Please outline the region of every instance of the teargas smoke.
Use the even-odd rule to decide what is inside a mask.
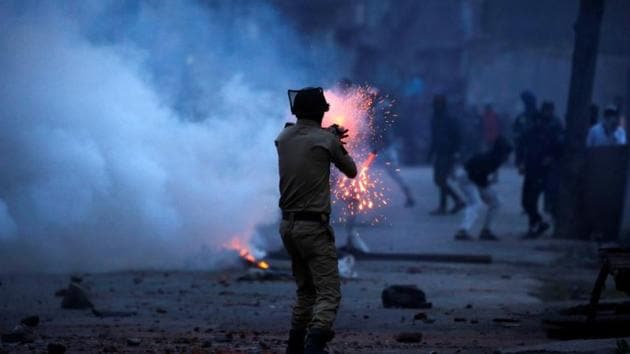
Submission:
[[[311,36],[307,42],[267,2],[139,1],[102,1],[50,2],[14,0],[0,2],[0,263],[0,271],[87,271],[129,268],[180,267],[209,267],[220,263],[222,246],[235,234],[252,229],[260,220],[277,218],[277,164],[273,141],[288,114],[286,88],[336,79],[336,49],[319,43]]]

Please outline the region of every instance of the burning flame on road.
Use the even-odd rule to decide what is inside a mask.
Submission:
[[[252,253],[249,247],[244,244],[238,237],[234,237],[229,243],[225,245],[225,248],[237,251],[240,257],[250,265],[256,267],[260,269],[266,270],[270,268],[270,266],[268,262],[264,260],[258,260]]]
[[[346,148],[355,161],[363,161],[359,164],[359,173],[355,179],[350,179],[339,173],[333,187],[333,194],[336,200],[344,202],[346,206],[339,221],[344,221],[349,217],[387,205],[386,189],[379,174],[373,172],[369,169],[378,155],[371,150],[370,142],[381,133],[375,131],[375,126],[373,110],[375,103],[375,96],[371,88],[366,86],[360,86],[347,89],[326,90],[325,95],[330,105],[330,110],[324,117],[323,126],[337,124],[349,129],[349,135],[346,140]],[[379,222],[379,216],[372,221]]]

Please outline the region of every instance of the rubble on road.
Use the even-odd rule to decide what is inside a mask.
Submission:
[[[86,291],[82,287],[76,283],[72,282],[68,287],[66,292],[62,300],[61,307],[65,309],[89,309],[94,307],[88,296]]]
[[[251,268],[247,270],[247,273],[237,278],[237,281],[293,281],[293,276],[288,272],[276,270],[268,269]]]
[[[10,332],[2,335],[0,340],[4,343],[30,343],[34,342],[37,337],[36,333],[31,327],[24,325],[19,324],[15,326]]]
[[[415,285],[393,285],[384,289],[381,295],[383,306],[386,308],[405,308],[424,309],[431,308],[432,304],[426,301],[426,296],[424,292]]]
[[[63,354],[66,352],[66,348],[63,344],[55,343],[49,343],[47,347],[47,350],[48,354]]]
[[[397,335],[396,335],[395,339],[397,342],[404,343],[418,343],[422,342],[423,336],[421,332],[404,332],[406,333],[401,333]]]

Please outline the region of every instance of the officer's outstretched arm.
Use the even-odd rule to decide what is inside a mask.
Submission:
[[[335,141],[331,149],[331,153],[332,161],[337,168],[345,175],[349,178],[355,178],[357,174],[357,168],[355,163],[351,157],[343,146],[340,141]]]

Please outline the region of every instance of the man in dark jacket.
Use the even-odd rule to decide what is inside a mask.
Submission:
[[[460,189],[465,196],[467,205],[464,216],[458,232],[454,239],[463,241],[472,239],[470,232],[479,215],[479,211],[482,206],[482,202],[488,206],[488,211],[486,215],[481,233],[479,237],[480,240],[499,240],[492,231],[492,223],[500,206],[500,202],[496,192],[492,187],[490,180],[490,176],[496,173],[501,165],[507,160],[513,149],[508,140],[501,136],[497,136],[489,151],[475,155],[465,163],[463,170],[458,171],[457,178]]]
[[[456,213],[465,207],[465,204],[457,193],[449,184],[448,179],[452,173],[459,152],[460,144],[460,140],[459,131],[456,120],[448,114],[446,96],[442,95],[435,95],[433,102],[434,113],[431,122],[431,144],[429,150],[429,160],[433,159],[434,177],[434,182],[437,186],[439,190],[439,207],[430,213],[434,215],[443,215],[447,213],[447,200],[449,196],[455,204],[449,213]]]
[[[548,181],[549,173],[553,165],[557,161],[561,151],[562,125],[554,115],[554,106],[552,102],[547,101],[542,103],[541,113],[536,115],[531,127],[522,137],[517,157],[519,172],[524,174],[522,204],[529,219],[529,229],[525,238],[535,238],[540,236],[551,226],[544,221],[538,207],[540,195],[545,191]]]

